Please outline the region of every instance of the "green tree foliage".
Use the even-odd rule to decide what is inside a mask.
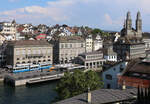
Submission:
[[[102,37],[106,37],[110,36],[110,34],[106,32],[104,32],[101,30],[97,28],[96,28],[94,29],[93,29],[91,33],[94,35],[100,34]]]
[[[95,90],[103,87],[103,83],[97,73],[93,71],[83,72],[79,70],[75,70],[77,71],[73,71],[75,72],[72,74],[68,72],[66,72],[64,76],[57,85],[56,87],[56,91],[58,94],[58,98],[56,99],[61,100],[71,97],[72,97],[79,94],[83,93],[87,91],[87,90],[89,86],[91,90]]]
[[[101,34],[103,33],[103,31],[97,28],[93,29],[91,33],[94,35]]]

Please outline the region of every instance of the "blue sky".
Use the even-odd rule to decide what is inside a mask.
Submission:
[[[149,31],[150,33],[150,27],[149,29],[150,23],[150,19],[149,21],[150,15],[150,0],[2,0],[0,4],[0,21],[11,21],[12,19],[16,19],[17,23],[32,23],[36,25],[39,24],[55,25],[56,24],[67,24],[72,26],[77,25],[75,26],[80,26],[84,25],[91,27],[95,27],[107,30],[115,30],[120,31],[123,25],[123,24],[127,11],[131,12],[133,27],[134,27],[136,15],[137,12],[140,11],[142,16],[143,22],[143,31]]]

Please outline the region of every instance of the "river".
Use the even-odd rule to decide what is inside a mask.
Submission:
[[[51,104],[52,100],[57,96],[56,92],[53,89],[55,88],[58,81],[49,81],[51,82],[38,83],[38,84],[23,86],[18,87],[14,87],[7,85],[2,84],[4,83],[0,83],[0,104]]]

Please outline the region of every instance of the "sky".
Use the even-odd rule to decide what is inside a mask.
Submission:
[[[122,29],[124,21],[126,17],[126,14],[129,10],[131,13],[133,27],[135,27],[135,21],[137,12],[140,11],[141,13],[142,18],[143,22],[143,31],[147,31],[150,32],[150,0],[1,0],[0,7],[0,21],[11,21],[15,19],[17,23],[31,23],[35,25],[41,24],[45,24],[51,26],[51,25],[60,24],[66,24],[70,26],[88,26],[94,28],[99,28],[105,30],[110,30],[119,31]]]

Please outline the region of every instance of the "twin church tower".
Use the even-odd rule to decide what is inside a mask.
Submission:
[[[126,21],[125,19],[124,27],[121,31],[121,36],[124,37],[124,36],[127,37],[125,36],[130,37],[134,37],[141,38],[142,36],[142,21],[140,12],[137,13],[136,22],[136,29],[132,28],[132,24],[131,13],[129,12],[127,12]]]

